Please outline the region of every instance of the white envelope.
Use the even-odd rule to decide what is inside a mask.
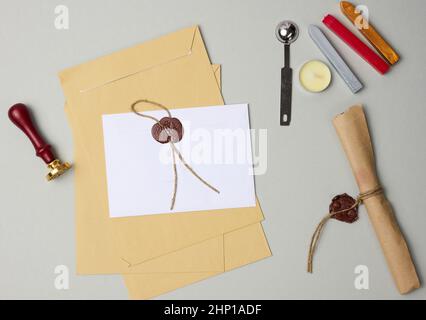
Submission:
[[[110,217],[119,217],[167,213],[250,207],[256,206],[248,109],[247,103],[236,105],[171,109],[172,116],[182,121],[184,130],[183,139],[174,145],[192,169],[211,185],[218,189],[220,193],[214,192],[194,176],[176,155],[177,171],[177,195],[174,209],[170,210],[174,181],[172,149],[170,145],[157,142],[151,135],[151,129],[155,122],[151,119],[143,118],[131,113],[103,115],[103,131]],[[144,112],[144,114],[160,119],[168,115],[164,110]]]

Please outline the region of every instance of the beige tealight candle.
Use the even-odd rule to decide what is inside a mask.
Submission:
[[[320,92],[326,89],[329,85],[331,81],[331,73],[329,67],[324,63],[318,60],[313,60],[305,63],[301,68],[299,74],[299,80],[301,84],[307,91],[314,92]]]

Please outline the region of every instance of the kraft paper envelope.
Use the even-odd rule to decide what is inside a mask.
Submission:
[[[165,293],[220,274],[225,271],[229,271],[270,256],[271,254],[260,222],[250,226],[228,233],[224,235],[224,270],[221,272],[187,273],[167,273],[124,275],[124,279],[131,299],[148,299]]]
[[[225,233],[223,238],[224,256],[224,271],[228,271],[254,262],[265,258],[271,255],[262,227],[261,223],[256,223],[252,225],[226,234]],[[220,274],[221,272],[196,272],[192,273],[172,273],[123,275],[130,299],[149,299],[171,291]],[[195,250],[186,252],[188,254],[195,257],[209,249],[209,241],[203,241],[202,245],[191,248]],[[216,64],[212,66],[219,88],[221,88],[221,66]],[[184,254],[181,249],[178,254]],[[179,263],[177,260],[171,263]]]
[[[260,223],[257,224],[237,231],[231,232],[225,235],[225,240],[227,249],[224,254],[225,262],[224,271],[261,259],[271,255],[263,233]],[[131,298],[148,298],[205,278],[213,275],[217,273],[168,273],[166,274],[156,274],[136,275],[131,277],[131,279],[126,278],[126,284],[129,286]],[[203,243],[204,247],[201,245],[192,246],[184,250],[188,258],[195,256],[200,257],[198,253],[207,250],[211,253],[211,249],[215,249],[215,241],[210,240]],[[174,264],[188,260],[182,255],[178,260],[174,261]],[[216,67],[216,73],[220,83],[220,68]],[[162,266],[167,261],[158,261]],[[177,253],[173,253],[172,256],[176,257]],[[152,262],[160,259],[155,259],[149,262]],[[208,245],[213,243],[213,247]]]
[[[152,264],[152,269],[160,269],[165,265],[180,265],[192,259],[203,259],[204,255],[211,255],[214,251],[218,249],[217,242],[219,246],[227,249],[223,251],[223,257],[224,265],[223,270],[227,271],[248,264],[267,257],[271,255],[262,227],[260,223],[255,223],[253,225],[225,234],[222,241],[221,237],[201,242],[201,243],[164,256],[144,263],[145,265]],[[154,273],[131,275],[124,275],[125,282],[131,299],[147,299],[173,290],[221,273],[217,272],[174,273],[170,272],[168,273]],[[219,89],[221,86],[221,69],[220,65],[212,65],[213,70]],[[76,146],[76,153],[79,151]],[[67,105],[65,110],[68,111]]]
[[[76,191],[78,272],[86,274],[107,273],[180,272],[219,272],[224,270],[223,234],[261,221],[263,217],[259,206],[247,208],[196,213],[109,219],[106,201],[104,162],[102,146],[102,134],[100,116],[103,110],[107,113],[122,113],[131,103],[142,96],[167,104],[173,103],[176,107],[190,105],[211,105],[224,103],[212,72],[205,68],[211,68],[198,28],[189,28],[158,40],[99,59],[91,63],[67,70],[60,75],[69,105],[70,120],[74,123],[75,138],[84,140],[85,155],[91,162],[79,161],[84,157],[76,153]],[[205,253],[203,259],[193,258],[188,260],[178,257],[177,250],[190,251],[201,245],[203,240],[209,240],[210,248],[216,249]],[[262,230],[259,228],[263,238],[265,256],[270,255]],[[174,265],[167,263],[169,257],[183,263]],[[97,193],[92,201],[88,201],[94,189]],[[164,262],[154,264],[155,259]]]
[[[222,241],[221,237],[201,242],[201,243],[144,263],[145,265],[152,264],[152,269],[159,268],[165,265],[180,265],[192,259],[203,259],[205,255],[209,255],[218,249],[217,242],[220,246],[227,249],[223,251],[223,271],[227,271],[256,261],[270,256],[271,254],[260,222],[252,225],[225,234]],[[154,273],[131,275],[125,275],[124,278],[131,299],[147,299],[173,290],[207,278],[218,274],[221,272],[216,272],[174,273],[170,272],[168,273]],[[220,65],[212,65],[213,70],[219,89],[221,86],[221,70]],[[78,152],[77,141],[75,139],[76,146],[76,153]],[[68,111],[67,105],[65,110]]]
[[[254,262],[265,258],[271,255],[263,230],[261,223],[255,223],[255,224],[224,234],[223,241],[224,253],[224,271],[228,271]],[[191,273],[168,273],[123,275],[130,299],[149,299],[171,291],[220,274],[222,272],[197,272]],[[192,256],[197,256],[206,250],[209,250],[209,241],[205,241],[200,245],[192,248],[186,253]],[[212,65],[218,86],[221,88],[221,65]],[[181,255],[183,250],[180,250],[178,254]],[[171,263],[179,263],[179,261],[175,261]]]

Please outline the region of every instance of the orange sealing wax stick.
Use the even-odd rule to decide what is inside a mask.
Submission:
[[[361,13],[357,11],[355,7],[352,3],[345,1],[340,1],[340,7],[342,12],[357,28],[361,33],[374,47],[388,62],[392,65],[399,61],[399,55],[395,51],[383,38],[376,30],[368,21],[366,27],[362,26],[361,27],[357,26],[357,21],[362,17]]]

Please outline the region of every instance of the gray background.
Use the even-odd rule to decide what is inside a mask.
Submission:
[[[321,241],[315,275],[308,275],[305,271],[307,245],[315,225],[326,211],[332,195],[344,192],[357,195],[357,188],[331,123],[332,116],[361,101],[365,106],[374,141],[380,176],[411,248],[422,280],[426,272],[426,178],[425,123],[426,115],[425,64],[426,48],[424,37],[426,2],[421,0],[397,1],[383,0],[363,1],[369,8],[371,21],[398,50],[403,59],[385,77],[381,76],[332,34],[326,33],[355,70],[366,86],[359,94],[353,96],[340,78],[333,72],[334,81],[328,90],[320,94],[303,92],[295,79],[293,123],[289,128],[278,127],[280,76],[284,52],[274,35],[275,24],[284,19],[292,19],[300,25],[301,37],[292,47],[292,65],[296,71],[308,59],[324,59],[307,34],[307,26],[312,23],[320,24],[324,13],[334,13],[348,26],[348,22],[339,12],[338,0],[224,1],[135,1],[104,0],[88,1],[1,1],[0,12],[0,103],[2,114],[0,121],[1,156],[0,161],[0,298],[99,299],[127,299],[127,293],[120,276],[75,276],[75,254],[73,176],[69,174],[52,183],[44,181],[46,169],[22,134],[9,121],[6,114],[9,106],[19,101],[30,104],[44,134],[57,149],[62,159],[72,160],[72,139],[63,109],[64,99],[57,76],[59,70],[194,24],[200,25],[212,62],[223,65],[223,94],[227,103],[250,102],[252,128],[268,128],[268,172],[256,178],[257,192],[266,217],[264,226],[274,257],[161,296],[173,299],[209,298],[234,299],[352,298],[373,299],[426,298],[426,292],[423,288],[403,298],[397,293],[365,211],[361,210],[361,219],[354,226],[331,221]],[[62,264],[70,268],[70,290],[60,292],[54,288],[54,267]],[[360,264],[368,266],[370,273],[370,289],[359,291],[354,288],[354,267]],[[60,4],[68,5],[70,13],[70,30],[56,30],[54,8]]]

